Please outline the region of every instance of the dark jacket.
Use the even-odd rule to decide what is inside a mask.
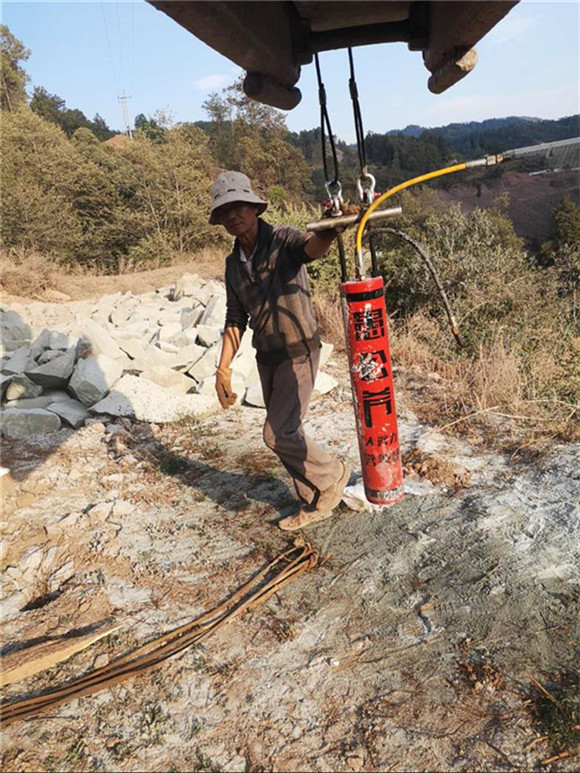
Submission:
[[[237,238],[232,253],[227,257],[225,274],[227,298],[226,327],[235,326],[244,331],[248,323],[253,331],[252,344],[257,351],[257,361],[263,364],[276,364],[290,357],[300,356],[320,347],[320,340],[317,330],[317,323],[312,305],[305,263],[309,261],[304,249],[308,235],[290,226],[274,227],[259,219],[258,239],[252,262],[253,270],[251,277],[240,259],[240,245]]]

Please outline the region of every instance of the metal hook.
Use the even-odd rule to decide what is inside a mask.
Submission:
[[[364,207],[368,207],[373,203],[376,183],[375,177],[371,174],[367,172],[363,172],[359,177],[356,184],[358,195]],[[363,184],[363,181],[367,182],[366,188]]]
[[[342,207],[343,201],[341,183],[335,179],[334,180],[328,181],[325,186],[331,203],[331,216],[338,216],[342,215]]]

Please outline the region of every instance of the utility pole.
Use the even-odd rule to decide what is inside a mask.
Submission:
[[[125,92],[123,89],[123,95],[117,99],[121,102],[123,117],[125,124],[126,132],[129,138],[132,139],[132,134],[129,113],[127,102],[132,96],[125,96]]]

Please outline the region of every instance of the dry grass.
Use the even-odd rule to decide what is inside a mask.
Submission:
[[[121,265],[122,271],[117,274],[104,275],[79,266],[64,265],[48,256],[33,252],[13,252],[2,255],[0,282],[3,293],[23,299],[44,301],[59,300],[52,295],[55,290],[70,297],[61,300],[79,300],[117,292],[144,293],[172,283],[184,273],[196,273],[206,279],[223,279],[226,250],[208,247],[194,255],[176,254],[172,263],[168,266],[146,269],[128,264]]]
[[[532,447],[538,450],[555,440],[567,441],[580,438],[580,405],[559,398],[551,384],[570,378],[565,366],[557,362],[553,352],[553,342],[548,334],[543,346],[530,357],[523,346],[521,351],[510,349],[501,330],[497,331],[488,343],[482,344],[469,356],[459,350],[449,331],[427,313],[419,312],[403,322],[390,324],[390,341],[393,363],[399,367],[398,380],[407,393],[408,403],[421,420],[456,434],[482,434],[488,443],[502,445],[512,450]],[[323,339],[334,344],[338,351],[346,351],[341,305],[338,296],[323,290],[314,293],[314,304]]]
[[[67,277],[77,276],[81,273],[79,269],[75,271],[63,268],[58,262],[48,257],[35,252],[13,251],[8,255],[2,255],[0,279],[3,291],[11,295],[37,300],[42,299],[47,290],[59,290]]]
[[[401,383],[408,389],[410,405],[422,420],[457,433],[465,433],[475,428],[483,429],[489,440],[502,443],[541,443],[549,439],[570,440],[580,437],[580,406],[557,398],[547,386],[555,377],[564,377],[563,368],[556,365],[547,341],[545,348],[530,358],[509,350],[500,333],[487,345],[480,345],[473,356],[459,356],[451,336],[431,318],[419,312],[405,323],[394,327],[391,343],[393,361],[401,367]]]
[[[346,350],[344,329],[341,302],[338,296],[332,295],[322,291],[313,294],[313,302],[322,338],[335,346],[336,351],[343,352]]]
[[[580,437],[580,406],[560,397],[551,385],[578,378],[573,365],[559,362],[555,357],[553,336],[544,333],[541,317],[536,316],[538,340],[543,341],[532,357],[523,346],[518,350],[507,345],[500,329],[468,356],[459,352],[450,333],[427,313],[419,312],[402,323],[391,324],[391,346],[394,363],[400,367],[399,382],[408,392],[409,404],[422,420],[460,434],[481,428],[490,440],[512,443],[513,447],[549,440],[570,440]],[[46,301],[92,298],[120,291],[138,294],[169,285],[185,273],[197,273],[206,279],[223,278],[226,249],[207,247],[195,255],[175,255],[172,265],[140,272],[127,265],[125,274],[102,275],[77,267],[64,266],[49,257],[30,252],[16,252],[3,256],[1,274],[3,293],[23,299]],[[332,342],[338,351],[345,351],[345,343],[341,303],[336,291],[317,289],[313,299],[323,339]],[[59,298],[54,291],[66,294]]]

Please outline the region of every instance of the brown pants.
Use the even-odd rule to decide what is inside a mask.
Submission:
[[[302,421],[306,413],[313,388],[320,358],[320,349],[308,355],[286,360],[275,366],[258,364],[267,415],[263,430],[264,443],[277,455],[292,478],[298,496],[304,504],[315,504],[319,493],[337,482],[343,471],[341,462],[304,434]]]

